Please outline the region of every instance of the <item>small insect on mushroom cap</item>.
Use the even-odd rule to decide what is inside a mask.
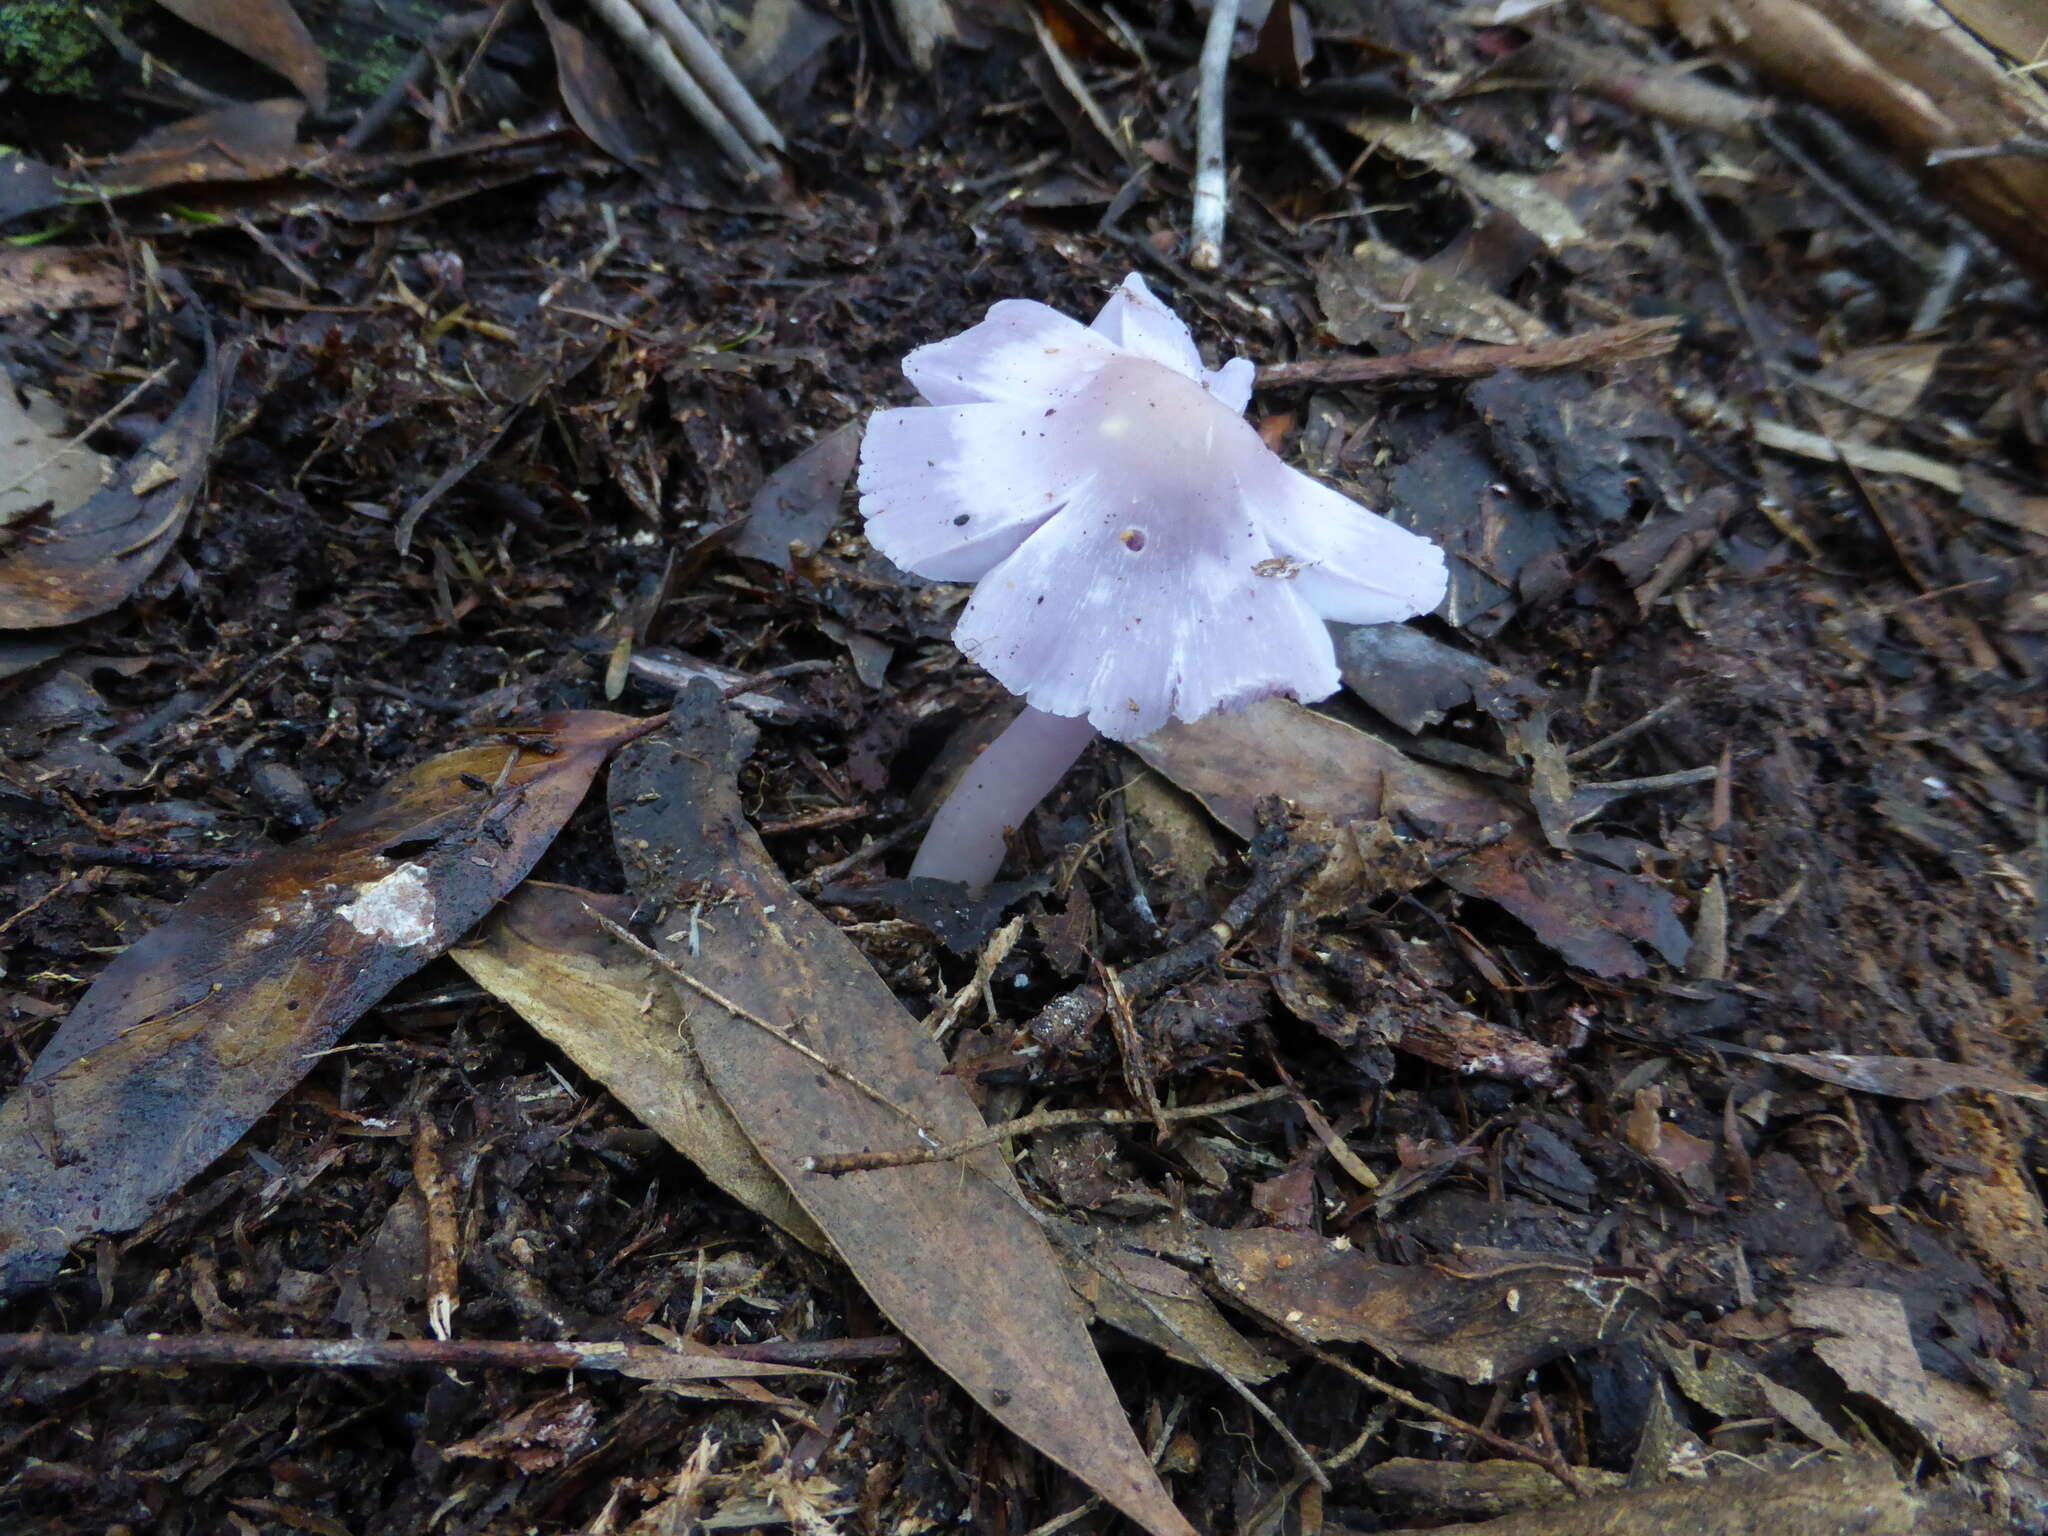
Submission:
[[[1035,301],[1004,300],[965,333],[912,351],[903,370],[929,404],[876,412],[863,437],[858,484],[869,541],[898,566],[932,579],[977,584],[953,637],[962,651],[1040,711],[1086,718],[1107,737],[1135,740],[1163,726],[1278,693],[1319,700],[1339,685],[1327,620],[1389,623],[1435,608],[1448,580],[1440,549],[1282,463],[1244,418],[1255,368],[1247,359],[1206,370],[1188,328],[1133,273],[1088,327]]]

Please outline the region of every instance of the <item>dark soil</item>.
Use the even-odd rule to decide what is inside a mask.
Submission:
[[[828,868],[899,825],[948,738],[1001,695],[946,644],[951,611],[866,551],[852,511],[790,571],[731,549],[767,474],[874,406],[909,402],[899,359],[1016,296],[1085,316],[1132,269],[1170,296],[1213,360],[1327,357],[1331,267],[1368,235],[1421,257],[1461,241],[1469,273],[1564,332],[1656,312],[1684,318],[1677,352],[1612,374],[1524,375],[1527,398],[1455,381],[1261,392],[1253,411],[1282,451],[1415,524],[1466,486],[1440,443],[1464,443],[1478,482],[1556,529],[1547,551],[1499,547],[1498,599],[1472,622],[1421,627],[1549,693],[1549,739],[1574,751],[1659,708],[1655,724],[1574,767],[1579,785],[1721,765],[1725,777],[1622,797],[1573,834],[1678,903],[1692,957],[1606,978],[1572,966],[1500,907],[1433,882],[1323,918],[1284,900],[1228,959],[1144,1013],[1160,1090],[1188,1101],[1293,1077],[1381,1178],[1414,1178],[1405,1198],[1375,1201],[1283,1101],[1185,1145],[1122,1129],[1049,1140],[1025,1169],[1036,1196],[1105,1227],[1186,1209],[1214,1228],[1305,1227],[1410,1266],[1481,1248],[1547,1254],[1633,1278],[1657,1303],[1642,1331],[1489,1387],[1358,1351],[1362,1364],[1461,1417],[1590,1473],[1640,1465],[1648,1423],[1706,1460],[1784,1468],[1813,1450],[1768,1407],[1711,1409],[1673,1386],[1667,1353],[1688,1342],[1732,1352],[1987,1520],[2041,1530],[2048,1284],[2037,1104],[1964,1092],[1919,1102],[1841,1089],[1739,1049],[1935,1057],[2027,1078],[2042,1060],[2043,536],[1928,485],[1756,449],[1739,430],[1682,413],[1681,387],[1774,413],[1758,336],[1797,373],[1906,333],[1925,280],[1768,150],[1680,134],[1677,152],[1734,247],[1747,327],[1640,117],[1544,89],[1507,89],[1432,105],[1496,171],[1552,171],[1593,238],[1552,257],[1434,172],[1381,154],[1331,192],[1288,123],[1347,166],[1364,144],[1265,83],[1243,89],[1227,265],[1212,279],[1181,264],[1198,19],[1178,9],[1143,25],[1152,69],[1087,68],[1154,157],[1128,204],[1027,71],[1037,46],[1006,31],[920,75],[891,60],[866,12],[773,102],[793,141],[782,186],[739,191],[654,107],[673,168],[623,173],[554,119],[540,33],[504,107],[527,141],[381,172],[382,213],[313,179],[187,187],[68,214],[64,243],[104,246],[129,274],[126,302],[0,320],[8,370],[124,459],[176,404],[210,334],[240,348],[208,487],[173,555],[140,594],[0,693],[0,1008],[11,1085],[110,956],[162,921],[210,867],[299,835],[428,756],[563,707],[659,712],[670,691],[638,672],[606,701],[620,638],[752,675],[802,661],[742,778],[747,809],[790,876]],[[412,1150],[424,1117],[459,1188],[462,1337],[644,1341],[650,1323],[717,1344],[886,1332],[850,1278],[725,1197],[507,1009],[439,960],[376,1007],[251,1133],[140,1231],[85,1241],[54,1285],[5,1309],[12,1332],[425,1337]],[[561,1373],[14,1369],[0,1376],[0,1524],[19,1532],[655,1532],[641,1516],[678,1492],[849,1531],[1031,1530],[1083,1496],[914,1355],[785,1392],[809,1415]],[[1122,968],[1197,934],[1248,877],[1241,841],[1202,885],[1175,876],[1109,807],[1129,760],[1100,747],[1024,833],[1012,870],[1056,876],[994,980],[1001,1017],[967,1032],[993,1111],[1132,1102],[1107,1033],[1064,1055],[1017,1053],[1023,1024],[1099,959]],[[1494,1454],[1312,1360],[1258,1389],[1297,1438],[1328,1457],[1378,1425],[1310,1514],[1289,1450],[1220,1382],[1104,1330],[1109,1370],[1183,1509],[1204,1532],[1384,1528],[1475,1514],[1374,1477],[1390,1460],[1483,1461]],[[1932,380],[1885,439],[2041,497],[2048,336],[2034,295],[1986,262],[1946,311]],[[2010,1451],[1940,1460],[1895,1403],[1845,1387],[1786,1308],[1816,1285],[1897,1294],[1922,1368],[2013,1433]],[[1394,956],[1431,1004],[1559,1050],[1555,1085],[1461,1075],[1401,1051],[1399,1010],[1367,1049],[1275,997],[1276,967],[1341,988],[1343,955]],[[919,1017],[974,969],[866,887],[907,867],[907,845],[837,879],[824,903]],[[1400,55],[1461,69],[1511,35],[1444,23],[1364,47],[1372,6],[1324,54],[1370,111],[1435,97]],[[171,115],[114,93],[101,113],[0,96],[0,140],[59,164],[68,146],[109,154]],[[1530,740],[1466,704],[1413,747],[1528,778]],[[1720,511],[1698,553],[1639,606],[1628,541],[1711,498]],[[540,877],[621,890],[601,796],[552,845]],[[1502,413],[1526,403],[1565,415],[1586,462],[1516,452]],[[1375,350],[1432,345],[1389,296]],[[444,472],[467,461],[399,554],[398,524]],[[1127,836],[1159,926],[1137,908],[1117,839]],[[1354,698],[1334,710],[1410,744]],[[422,144],[409,116],[374,147]]]

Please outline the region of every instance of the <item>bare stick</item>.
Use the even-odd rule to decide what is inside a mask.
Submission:
[[[687,68],[747,140],[755,146],[780,150],[786,145],[783,135],[771,122],[713,44],[674,0],[633,0],[651,24],[668,40]]]
[[[1484,377],[1504,368],[1538,371],[1643,360],[1667,354],[1677,345],[1679,320],[1668,316],[1629,321],[1570,336],[1523,344],[1434,346],[1382,357],[1343,357],[1264,366],[1258,372],[1255,383],[1259,389],[1322,384],[1383,384],[1427,379],[1464,379]]]
[[[1220,268],[1228,198],[1228,175],[1224,140],[1226,79],[1239,11],[1239,0],[1214,0],[1199,64],[1197,111],[1197,161],[1191,223],[1189,264],[1198,271],[1214,271]]]
[[[67,1335],[36,1332],[0,1335],[0,1366],[150,1370],[206,1366],[284,1368],[402,1368],[425,1367],[603,1370],[651,1378],[759,1374],[748,1367],[826,1366],[859,1360],[899,1358],[905,1351],[901,1340],[890,1336],[814,1341],[773,1341],[747,1346],[698,1346],[689,1351],[616,1342],[548,1342],[517,1340],[342,1340],[250,1337],[239,1335]]]
[[[1485,1445],[1502,1454],[1537,1466],[1548,1472],[1576,1496],[1586,1498],[1587,1490],[1572,1468],[1555,1452],[1546,1454],[1466,1420],[1360,1368],[1348,1360],[1316,1345],[1299,1328],[1288,1324],[1286,1331],[1316,1360],[1334,1368],[1391,1399]],[[1219,1287],[1218,1293],[1234,1303],[1237,1299]]]
[[[1114,1111],[1079,1109],[1041,1111],[999,1124],[978,1135],[941,1147],[818,1155],[802,1160],[803,1171],[832,1176],[951,1160],[1020,1136],[1088,1125],[1115,1126],[1177,1122],[1224,1114],[1287,1098],[1291,1090],[1281,1085],[1206,1104],[1139,1111]]]
[[[660,951],[636,938],[627,928],[585,903],[584,910],[603,930],[662,970],[675,982],[700,995],[734,1017],[752,1025],[897,1116],[936,1145],[938,1138],[925,1124],[878,1089],[771,1022],[730,999],[684,970]]]
[[[1329,854],[1327,846],[1304,842],[1281,851],[1260,864],[1247,884],[1216,922],[1186,943],[1122,971],[1119,980],[1130,1003],[1141,1003],[1163,988],[1195,974],[1214,961],[1270,902],[1320,867]],[[1089,982],[1053,1000],[1025,1026],[1028,1033],[1039,1042],[1067,1052],[1075,1050],[1108,1006],[1108,995],[1100,985]]]
[[[768,176],[772,168],[731,122],[713,99],[683,65],[667,38],[654,32],[643,15],[627,0],[591,0],[592,9],[654,72],[712,138],[729,160],[749,179]]]

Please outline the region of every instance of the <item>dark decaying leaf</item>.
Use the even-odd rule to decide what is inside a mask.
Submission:
[[[1288,0],[1272,0],[1269,10],[1257,29],[1254,47],[1245,62],[1253,69],[1285,89],[1298,90],[1305,84],[1306,71],[1315,51],[1310,19],[1305,9]]]
[[[1494,455],[1523,481],[1553,502],[1569,506],[1601,523],[1618,523],[1630,510],[1632,497],[1628,442],[1614,424],[1621,411],[1609,397],[1595,396],[1592,385],[1578,375],[1533,376],[1505,369],[1470,386],[1466,395],[1487,426]]]
[[[791,566],[793,544],[815,552],[840,518],[843,491],[856,463],[864,421],[856,419],[828,433],[768,477],[752,499],[745,523],[731,546],[736,553],[781,568]]]
[[[1414,735],[1443,720],[1451,711],[1473,704],[1499,721],[1516,720],[1546,697],[1542,689],[1470,653],[1446,644],[1409,625],[1392,623],[1360,626],[1334,625],[1338,665],[1346,687],[1402,730]]]
[[[1150,1344],[1182,1363],[1213,1370],[1251,1384],[1263,1383],[1284,1371],[1288,1364],[1236,1330],[1193,1278],[1177,1266],[1145,1254],[1119,1250],[1106,1256],[1123,1285],[1112,1284],[1096,1270],[1075,1266],[1071,1272],[1076,1291],[1093,1307],[1100,1320]],[[1088,1242],[1087,1234],[1077,1229],[1076,1243]]]
[[[1254,806],[1265,796],[1278,795],[1336,826],[1386,818],[1405,829],[1450,845],[1434,874],[1464,894],[1494,901],[1572,963],[1605,976],[1635,976],[1649,969],[1637,945],[1647,945],[1672,965],[1681,963],[1690,944],[1670,892],[1634,876],[1543,848],[1534,818],[1477,779],[1413,760],[1377,737],[1281,698],[1187,724],[1178,723],[1133,746],[1142,759],[1199,799],[1231,830],[1248,838],[1255,829]],[[1382,859],[1352,867],[1364,894],[1421,878],[1420,866],[1403,875]],[[1458,844],[1479,844],[1461,857],[1449,858]]]
[[[34,213],[61,206],[72,199],[59,183],[57,174],[50,166],[11,150],[0,150],[0,226]]]
[[[1558,589],[1566,577],[1566,540],[1557,514],[1502,481],[1499,468],[1483,446],[1476,426],[1445,434],[1393,472],[1389,484],[1402,525],[1437,541],[1450,554],[1450,590],[1438,613],[1449,622],[1483,638],[1496,634],[1527,601]]]
[[[609,780],[615,840],[635,894],[666,907],[655,928],[665,957],[709,992],[687,996],[693,1038],[710,1079],[763,1156],[838,1250],[881,1311],[994,1417],[1152,1532],[1185,1536],[1191,1529],[1175,1508],[1128,1424],[1089,1338],[1084,1317],[1047,1240],[1021,1205],[999,1154],[832,1178],[805,1172],[805,1159],[822,1153],[917,1144],[919,1128],[943,1143],[976,1134],[984,1123],[942,1056],[851,942],[789,887],[745,821],[734,778],[740,756],[730,716],[712,686],[693,683],[676,706],[671,730],[623,753]],[[691,955],[688,915],[700,902],[705,919]]]
[[[687,1006],[652,963],[603,930],[591,915],[593,907],[623,924],[631,915],[631,900],[530,880],[500,904],[470,943],[455,948],[451,956],[478,983],[516,1012],[727,1193],[816,1251],[829,1252],[829,1244],[764,1162],[711,1087],[685,1026]]]
[[[41,629],[96,616],[117,607],[155,570],[180,533],[201,484],[213,444],[219,399],[232,363],[232,349],[222,349],[206,360],[183,400],[148,446],[131,458],[109,482],[80,505],[52,519],[31,538],[16,542],[0,560],[0,628]]]
[[[1639,945],[1652,950],[1674,967],[1684,962],[1691,944],[1670,892],[1641,878],[1588,861],[1556,854],[1535,846],[1533,839],[1517,839],[1457,861],[1441,871],[1446,884],[1466,895],[1492,901],[1524,922],[1535,936],[1571,964],[1605,977],[1641,976],[1650,969]]]
[[[189,897],[170,920],[142,937],[109,964],[58,1030],[18,1091],[0,1109],[0,1296],[45,1282],[73,1243],[93,1233],[127,1231],[240,1137],[389,988],[455,943],[525,874],[578,804],[608,753],[644,724],[600,711],[553,716],[522,739],[445,753],[404,774],[368,803],[300,842],[214,876]]]
[[[109,196],[122,196],[166,187],[261,181],[281,175],[301,160],[297,133],[307,105],[297,98],[281,97],[222,108],[175,122],[142,137],[126,155],[86,168],[91,181]]]
[[[622,75],[585,33],[561,18],[546,0],[536,0],[536,9],[545,26],[556,61],[559,86],[564,103],[577,126],[594,143],[624,165],[645,165],[650,159],[641,130],[641,113]]]
[[[1516,1255],[1467,1253],[1455,1261],[1413,1267],[1387,1264],[1311,1233],[1269,1228],[1205,1232],[1200,1240],[1224,1292],[1237,1302],[1317,1342],[1363,1342],[1393,1359],[1450,1374],[1473,1384],[1519,1380],[1523,1373],[1551,1360],[1614,1340],[1631,1330],[1654,1303],[1627,1282],[1578,1266]]]
[[[324,58],[289,0],[159,0],[160,4],[187,23],[205,31],[291,82],[316,112],[326,106],[327,70]]]
[[[73,309],[111,306],[124,302],[130,291],[129,275],[121,259],[111,252],[78,247],[43,246],[0,250],[0,314],[16,314],[39,310],[60,314]]]

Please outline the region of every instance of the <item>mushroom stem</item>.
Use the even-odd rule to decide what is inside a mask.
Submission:
[[[972,764],[939,809],[913,863],[910,877],[944,880],[979,888],[993,881],[1006,852],[1005,830],[1018,826],[1069,770],[1097,733],[1087,718],[1055,715],[1027,706]]]

